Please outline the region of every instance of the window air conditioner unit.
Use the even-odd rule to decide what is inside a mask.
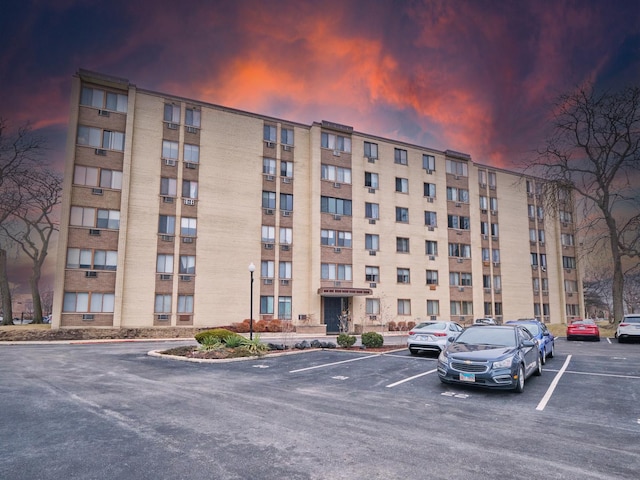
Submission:
[[[265,243],[264,246],[265,249],[272,250],[274,248],[274,244],[272,243]]]
[[[292,146],[290,145],[282,145],[282,150],[285,151],[290,151],[292,150]]]
[[[96,271],[85,271],[85,277],[88,278],[96,278],[98,276]]]
[[[481,209],[481,214],[487,214],[487,210],[485,209]]]
[[[335,219],[333,220],[341,220],[341,215],[335,214],[333,218]]]
[[[165,314],[158,314],[156,317],[156,319],[160,321],[164,321],[169,320],[169,315]]]
[[[82,316],[82,320],[94,320],[94,315],[92,314],[83,314]]]
[[[339,247],[335,247],[334,249],[334,253],[341,253],[341,248]]]
[[[572,297],[573,295],[573,293],[569,292],[567,294],[568,297]]]
[[[281,247],[280,247],[282,251],[289,251],[290,249],[290,245],[288,244],[282,244]]]
[[[433,203],[434,202],[434,198],[432,197],[427,197],[427,201],[430,203]]]
[[[192,243],[194,242],[194,238],[192,237],[183,237],[182,240],[183,243]]]
[[[165,196],[163,196],[162,199],[163,199],[163,203],[173,203],[173,197]]]
[[[434,261],[435,260],[435,256],[431,255],[430,254],[429,259],[430,261]]]
[[[430,226],[428,227],[428,231],[434,231],[434,228],[436,227]]]
[[[282,177],[282,183],[289,184],[292,182],[292,178],[290,177]]]
[[[107,155],[107,151],[104,149],[95,149],[95,155],[105,156]]]
[[[333,152],[333,156],[339,157],[341,154],[339,150],[334,150]]]
[[[542,266],[544,267],[541,267],[541,271],[544,272],[546,272],[546,267]]]
[[[437,315],[431,315],[430,318],[432,320],[437,320]]]
[[[495,216],[496,214],[497,216],[497,211],[495,210],[491,210],[491,215]]]
[[[463,263],[463,258],[457,258],[457,263]]]
[[[369,315],[369,319],[372,320],[377,320],[377,315]]]
[[[264,213],[267,215],[272,215],[274,214],[274,210],[272,209],[264,209]]]
[[[166,158],[164,161],[165,165],[170,166],[174,166],[176,165],[176,161],[175,159],[171,159]]]
[[[184,199],[184,203],[185,205],[189,205],[191,206],[195,205],[195,200],[190,198],[186,198]]]
[[[334,281],[334,285],[335,287],[339,287],[341,286],[341,282],[339,281]]]
[[[433,170],[427,169],[425,169],[427,174],[431,175],[433,172]]]
[[[174,123],[168,123],[166,124],[168,129],[177,130],[178,128],[178,124]]]
[[[458,287],[458,291],[460,292],[464,292],[465,288],[464,290],[464,287]]]
[[[280,284],[283,286],[288,286],[290,282],[288,279],[281,279]]]
[[[269,148],[274,148],[275,146],[275,142],[268,141],[266,142],[265,143],[266,147]]]
[[[94,236],[100,236],[101,232],[100,234],[101,231],[97,229],[90,229],[89,231],[89,235]]]
[[[333,186],[335,187],[333,188],[341,188],[341,184],[337,182],[334,182]]]
[[[193,162],[185,162],[185,167],[191,169],[195,169],[197,168],[197,164]]]
[[[501,264],[499,262],[493,262],[494,267],[497,267]]]
[[[483,240],[487,240],[488,238],[489,237],[485,234],[483,234],[482,237]]]
[[[376,193],[376,189],[374,188],[368,188],[368,193],[374,194]]]
[[[198,133],[198,129],[196,127],[190,126],[186,126],[186,131],[187,133],[196,134]]]
[[[172,275],[170,274],[161,274],[159,277],[160,280],[163,281],[167,281],[172,279]]]
[[[457,202],[455,204],[456,207],[461,207],[461,203]]]
[[[372,225],[376,224],[376,220],[374,219],[369,219],[369,224],[373,224]]]
[[[110,112],[106,110],[99,109],[98,111],[98,115],[104,117],[108,117],[110,116]]]
[[[376,251],[374,250],[370,250],[369,253],[370,256],[376,256]]]
[[[192,277],[188,275],[181,275],[180,277],[180,281],[189,282],[192,280]]]
[[[171,235],[161,235],[161,241],[168,242],[172,242],[174,239],[175,238]]]
[[[267,285],[272,285],[273,283],[273,279],[271,278],[265,278],[263,281],[264,284]]]
[[[95,195],[103,195],[103,189],[101,188],[92,188],[92,194]]]
[[[375,163],[376,159],[375,157],[367,157],[368,162],[371,163]]]
[[[292,211],[286,210],[282,210],[282,216],[287,217],[288,217],[292,215]]]
[[[370,283],[369,286],[371,288],[375,288],[377,287],[377,283]]]
[[[266,181],[274,181],[275,178],[274,175],[266,175],[265,178]]]
[[[486,183],[481,183],[480,186],[480,188],[486,188]]]

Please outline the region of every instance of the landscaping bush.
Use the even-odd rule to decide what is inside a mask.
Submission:
[[[338,335],[337,340],[337,344],[343,348],[347,348],[353,346],[356,341],[356,337],[345,333],[342,333]]]
[[[397,331],[398,329],[398,327],[395,321],[389,321],[388,326],[388,330],[391,331]]]
[[[406,322],[402,321],[399,321],[397,325],[397,331],[404,331],[407,329],[407,325]]]
[[[407,321],[407,329],[409,330],[413,329],[416,325],[417,324],[413,321],[409,321],[408,323]]]
[[[368,332],[362,334],[361,338],[361,342],[363,346],[373,348],[380,347],[383,345],[384,339],[382,335],[376,332]]]
[[[197,342],[203,344],[205,340],[203,339],[215,339],[220,342],[224,344],[226,337],[241,336],[229,330],[221,328],[217,328],[215,329],[207,330],[197,333],[194,337]],[[211,343],[213,340],[206,340],[207,343]]]

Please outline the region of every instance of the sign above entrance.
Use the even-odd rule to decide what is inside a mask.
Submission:
[[[372,295],[373,291],[371,289],[361,288],[342,288],[324,287],[318,289],[318,294],[322,296],[333,297],[340,297],[363,296]]]

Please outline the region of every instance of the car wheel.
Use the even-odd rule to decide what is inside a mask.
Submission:
[[[596,342],[600,342],[600,336],[597,336],[595,339]]]
[[[525,381],[525,374],[524,369],[522,365],[519,365],[518,370],[518,377],[516,383],[515,390],[517,393],[521,393],[524,391]]]
[[[551,343],[550,345],[550,349],[547,356],[549,357],[547,358],[553,358],[554,354],[554,343]]]
[[[541,353],[540,358],[540,363],[543,365],[547,364],[546,363],[546,358],[547,354],[546,349],[545,347]]]
[[[572,341],[573,339],[573,337],[569,336],[567,336],[567,341]]]
[[[618,344],[619,343],[624,343],[624,339],[621,337],[617,337]]]
[[[413,349],[409,349],[411,355],[415,355],[417,354],[417,350]]]
[[[541,376],[542,374],[542,366],[543,362],[542,359],[544,358],[544,354],[542,355],[540,355],[540,357],[537,363],[534,373],[535,376]]]

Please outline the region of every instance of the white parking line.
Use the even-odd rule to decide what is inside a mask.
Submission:
[[[355,358],[348,360],[341,361],[318,365],[289,371],[289,373],[295,373],[310,370],[327,367],[329,366],[352,362],[376,357],[380,357],[381,355],[376,354]]]
[[[433,373],[437,371],[437,369],[434,369],[429,371],[413,376],[397,382],[387,385],[386,388],[391,388],[403,383],[407,382],[420,377]]]
[[[542,399],[539,403],[536,409],[540,411],[544,410],[560,379],[564,373],[569,364],[572,355],[568,355],[566,360],[564,364],[555,377]]]
[[[615,378],[636,379],[640,379],[640,376],[629,375],[615,374],[598,373],[592,372],[584,372],[572,371],[568,370],[563,373],[570,374],[584,375],[593,376],[611,377]],[[546,371],[557,371],[555,370],[545,370]]]

